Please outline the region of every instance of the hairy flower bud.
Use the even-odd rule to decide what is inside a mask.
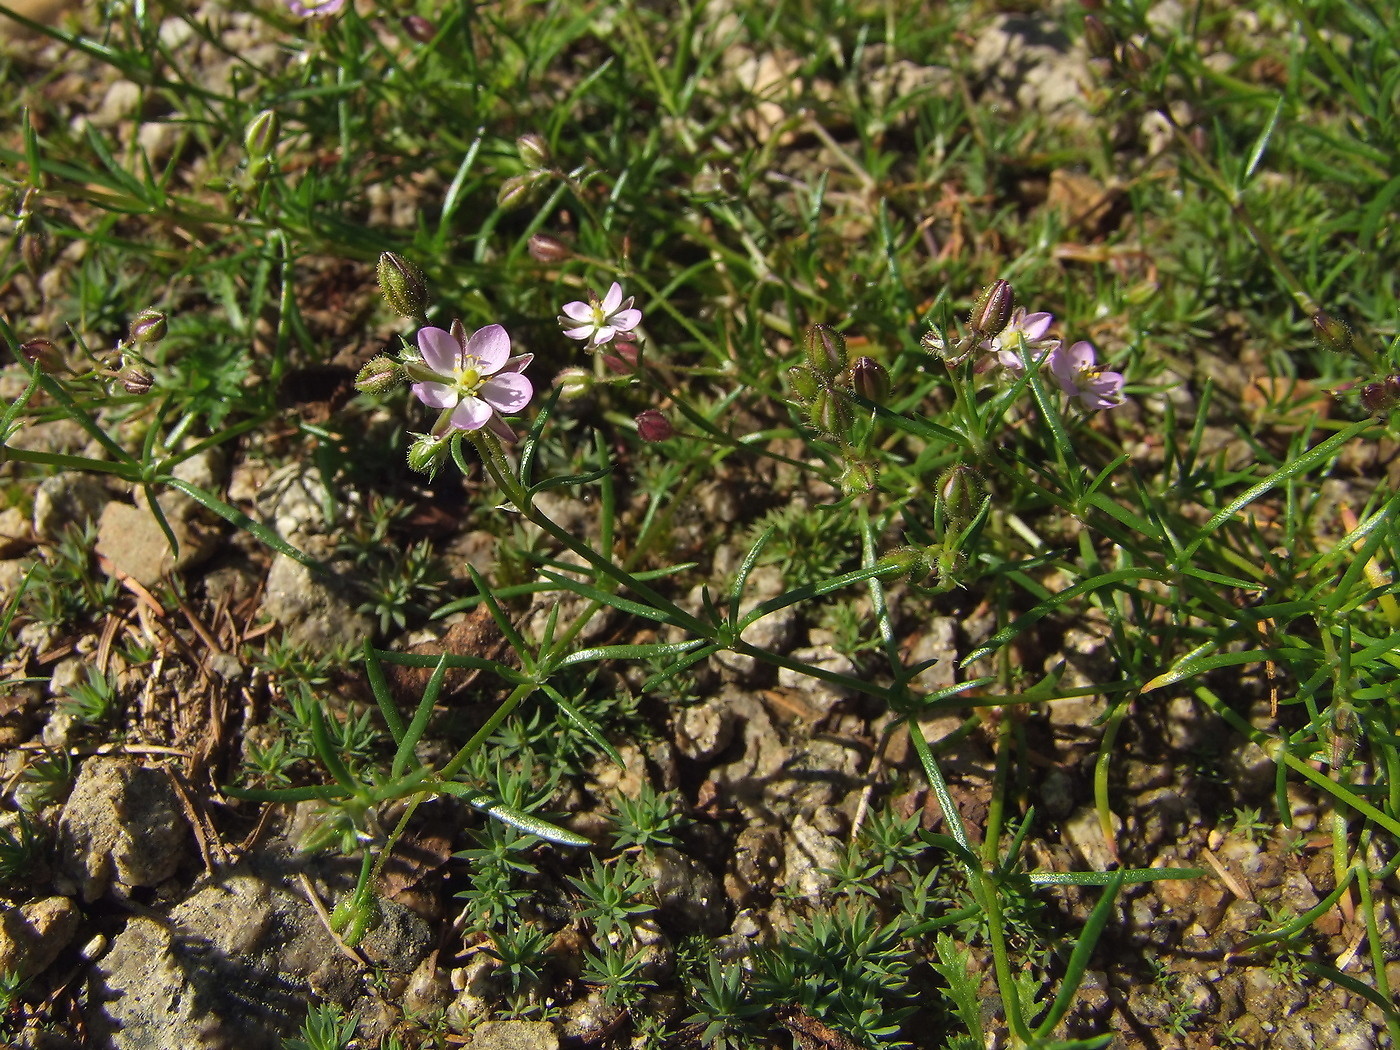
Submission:
[[[638,433],[642,440],[651,443],[665,441],[675,434],[674,425],[657,409],[647,409],[635,417]]]
[[[590,392],[594,384],[593,374],[581,368],[574,367],[562,370],[555,378],[554,385],[559,388],[561,397],[565,399],[574,399],[584,396]]]
[[[813,369],[799,365],[788,369],[787,377],[795,396],[805,404],[812,402],[826,386],[822,376]]]
[[[1319,311],[1312,318],[1313,333],[1317,344],[1323,349],[1339,353],[1348,353],[1352,348],[1352,333],[1347,325],[1324,311]]]
[[[563,242],[547,234],[536,233],[528,240],[528,251],[532,258],[539,262],[546,263],[556,263],[565,261],[573,255],[572,250]]]
[[[947,530],[954,533],[961,532],[972,520],[981,508],[987,494],[985,486],[978,474],[966,465],[957,464],[943,472],[936,483],[935,494],[935,505]]]
[[[146,309],[137,314],[131,323],[129,331],[130,342],[137,345],[149,345],[160,341],[167,333],[167,319],[164,313],[155,309]]]
[[[840,438],[847,435],[854,421],[848,397],[844,393],[830,389],[820,391],[807,407],[807,418],[812,427],[833,437]]]
[[[1005,328],[1011,316],[1014,299],[1012,287],[1007,281],[999,279],[987,287],[979,298],[968,319],[968,326],[974,338],[981,338],[997,335]]]
[[[357,375],[354,386],[361,392],[378,395],[386,392],[402,381],[404,375],[399,363],[384,355],[380,355],[373,358],[363,366]]]
[[[804,349],[808,364],[816,372],[830,381],[845,371],[848,363],[846,340],[840,332],[825,324],[814,324],[807,330]]]
[[[850,369],[852,387],[859,396],[876,404],[883,405],[889,397],[891,386],[888,371],[878,362],[867,356],[861,356]]]
[[[1131,41],[1126,41],[1119,50],[1119,64],[1124,72],[1134,78],[1140,77],[1149,71],[1151,67],[1151,61],[1143,49]]]
[[[529,169],[540,169],[548,166],[551,159],[549,148],[543,137],[536,133],[530,132],[520,136],[516,140],[517,153],[523,165]]]
[[[270,156],[276,147],[280,138],[280,118],[274,110],[264,110],[255,116],[246,127],[244,139],[245,149],[250,159],[255,161]]]
[[[422,319],[430,300],[422,271],[393,252],[382,252],[377,265],[377,274],[382,293],[390,306],[404,318],[417,321]]]
[[[892,550],[878,560],[877,566],[893,575],[903,576],[915,582],[923,580],[929,573],[931,568],[928,555],[924,547],[904,546]]]
[[[445,438],[426,434],[418,434],[410,447],[407,457],[408,466],[416,472],[434,475],[447,455],[449,441]]]
[[[873,491],[877,485],[879,473],[878,465],[871,460],[852,459],[847,461],[842,471],[839,482],[843,494],[847,496],[859,496]]]

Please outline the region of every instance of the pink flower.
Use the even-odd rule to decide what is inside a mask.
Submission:
[[[329,17],[342,9],[347,0],[287,0],[288,6],[293,15],[304,18],[317,17]]]
[[[411,390],[425,405],[443,411],[432,431],[438,436],[452,429],[474,431],[486,427],[508,440],[514,436],[500,415],[521,412],[534,394],[531,381],[522,374],[534,357],[530,354],[510,357],[510,338],[500,324],[488,325],[467,336],[460,321],[454,321],[450,332],[434,327],[420,328],[417,337],[421,360],[405,362],[404,369],[413,381]]]
[[[565,304],[558,319],[564,330],[564,335],[570,338],[585,340],[590,350],[606,344],[622,333],[630,332],[640,324],[642,317],[641,311],[632,307],[634,297],[623,298],[621,285],[615,281],[601,301],[593,294],[588,302],[576,301]]]
[[[1066,348],[1058,346],[1050,353],[1049,368],[1063,391],[1071,397],[1077,397],[1087,410],[1101,410],[1115,407],[1123,403],[1124,378],[1120,373],[1107,371],[1097,364],[1094,347],[1088,341],[1079,341]]]
[[[1019,347],[1024,343],[1026,355],[1033,361],[1041,361],[1060,346],[1059,340],[1046,338],[1046,334],[1053,320],[1053,316],[1045,312],[1027,314],[1023,307],[1017,307],[1006,326],[996,335],[981,342],[981,347],[994,353],[999,363],[1018,377],[1025,371],[1025,365]]]

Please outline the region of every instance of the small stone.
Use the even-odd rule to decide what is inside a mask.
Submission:
[[[34,542],[34,535],[30,521],[19,508],[9,507],[0,512],[0,559],[9,559],[14,558],[32,546]]]
[[[28,981],[48,968],[73,939],[81,921],[81,915],[69,898],[54,896],[32,901],[0,912],[0,973],[9,974]]]
[[[112,497],[100,480],[87,474],[67,473],[46,478],[39,486],[35,495],[33,511],[33,532],[41,540],[55,540],[61,537],[65,527],[71,523],[81,526],[96,520]]]
[[[714,934],[723,931],[728,925],[724,895],[718,880],[700,863],[676,850],[664,847],[639,857],[639,869],[651,882],[659,904],[659,913],[662,921],[688,933]]]
[[[732,742],[737,719],[731,706],[721,698],[711,698],[701,703],[680,709],[675,718],[675,741],[677,750],[687,758],[700,761],[709,760],[724,751]]]
[[[348,584],[341,579],[313,573],[310,569],[285,554],[277,553],[268,575],[263,612],[284,628],[284,642],[309,649],[315,653],[327,653],[342,647],[355,650],[374,633],[374,622],[367,615],[356,610],[356,597]]]
[[[559,1038],[553,1025],[546,1021],[507,1020],[507,1021],[484,1021],[472,1029],[471,1050],[559,1050]]]
[[[107,558],[115,573],[125,573],[147,588],[155,587],[165,575],[196,566],[211,557],[218,545],[219,533],[195,520],[189,520],[177,514],[165,513],[166,521],[177,541],[178,554],[172,553],[169,541],[157,518],[149,509],[114,501],[103,508],[98,524],[96,551]]]
[[[95,127],[112,127],[129,119],[140,108],[142,92],[139,85],[129,80],[119,78],[110,85],[97,111],[91,115],[90,120]]]
[[[191,834],[174,788],[166,772],[121,759],[90,758],[83,766],[59,820],[58,836],[61,862],[65,875],[75,880],[79,897],[88,903],[101,897],[114,881],[125,887],[155,886],[175,874],[188,848]]]
[[[804,700],[823,716],[839,703],[850,698],[853,694],[849,688],[784,667],[778,670],[778,685],[798,692]],[[825,671],[852,677],[857,676],[857,670],[849,658],[828,645],[799,648],[792,651],[791,657],[806,665]]]
[[[785,864],[783,879],[786,888],[800,897],[815,901],[831,888],[834,880],[827,870],[839,867],[845,852],[845,844],[833,835],[822,830],[811,820],[799,814],[794,818],[784,844]]]

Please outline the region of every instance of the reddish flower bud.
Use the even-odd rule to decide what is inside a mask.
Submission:
[[[635,417],[638,433],[642,440],[651,443],[665,441],[674,435],[675,431],[670,421],[659,411],[655,409],[647,409]]]
[[[401,25],[407,35],[412,39],[420,43],[430,43],[437,34],[437,27],[430,20],[415,14],[405,16],[401,20]]]
[[[1093,15],[1085,15],[1084,22],[1085,41],[1089,54],[1094,58],[1111,60],[1114,54],[1116,43],[1114,35],[1103,22]]]
[[[529,254],[537,261],[544,263],[558,263],[569,259],[573,254],[572,250],[560,240],[546,234],[536,233],[529,238],[528,247]]]
[[[149,309],[140,312],[131,322],[129,336],[131,343],[139,345],[156,343],[165,337],[167,329],[166,315],[159,310]]]
[[[891,387],[889,373],[880,363],[867,356],[861,356],[853,365],[850,372],[852,385],[855,393],[869,401],[883,405],[889,397]]]
[[[1360,396],[1361,403],[1368,411],[1382,418],[1395,408],[1400,407],[1400,374],[1389,376],[1379,381],[1366,384],[1362,389]]]
[[[27,361],[37,366],[39,370],[47,374],[54,374],[67,370],[60,352],[52,342],[46,339],[34,339],[21,344],[18,349],[22,357]]]

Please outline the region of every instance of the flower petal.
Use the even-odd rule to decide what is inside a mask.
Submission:
[[[562,314],[566,317],[578,322],[590,321],[593,312],[590,304],[582,301],[567,302],[562,308]]]
[[[492,407],[486,402],[477,397],[465,397],[453,412],[451,418],[451,424],[454,428],[471,431],[479,429],[486,424],[494,413]]]
[[[434,371],[449,375],[453,372],[460,356],[460,347],[448,331],[434,327],[424,327],[417,333],[417,343],[425,364]]]
[[[609,315],[616,311],[621,304],[623,298],[621,285],[617,282],[613,282],[600,305],[603,315]]]
[[[1076,369],[1081,369],[1095,364],[1096,359],[1094,346],[1087,341],[1082,340],[1073,344],[1068,348],[1067,355],[1070,361]]]
[[[512,357],[501,366],[500,373],[508,373],[512,372],[521,373],[532,363],[534,355],[529,353]]]
[[[493,324],[484,327],[473,333],[467,341],[466,350],[467,355],[476,357],[481,363],[480,372],[488,375],[498,371],[510,356],[510,339],[505,329],[500,324]]]
[[[527,405],[533,394],[533,386],[530,380],[522,374],[511,372],[501,372],[487,380],[481,387],[479,393],[493,409],[503,413],[515,413],[520,411]]]
[[[611,341],[616,334],[616,329],[611,325],[603,325],[596,328],[591,341],[594,346],[601,346]]]
[[[1022,319],[1021,328],[1028,341],[1033,342],[1043,337],[1053,322],[1053,315],[1046,312],[1040,312],[1027,315]]]
[[[642,320],[642,312],[637,309],[622,309],[608,318],[610,322],[618,331],[629,331],[635,328]]]
[[[422,402],[430,408],[439,409],[451,408],[457,404],[459,397],[457,389],[451,385],[427,382],[419,382],[411,385],[412,392]]]
[[[577,327],[564,329],[563,333],[566,337],[574,339],[591,340],[595,329],[593,325],[590,323]]]

